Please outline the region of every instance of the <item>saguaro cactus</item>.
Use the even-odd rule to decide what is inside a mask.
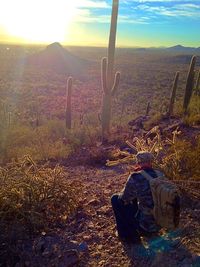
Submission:
[[[72,84],[73,82],[72,77],[69,77],[67,81],[67,85],[66,100],[66,109],[65,118],[66,124],[66,128],[71,129],[71,123],[72,119],[71,110],[71,98],[72,88]]]
[[[193,90],[194,82],[195,70],[194,72],[196,60],[196,56],[193,56],[191,60],[189,69],[187,77],[185,92],[183,104],[183,108],[185,113],[186,113],[189,105]]]
[[[173,82],[173,86],[172,87],[170,100],[168,114],[170,117],[173,113],[175,100],[177,87],[178,83],[179,76],[179,72],[176,72],[175,77]]]
[[[115,48],[116,38],[117,22],[118,12],[119,0],[113,0],[112,10],[111,23],[109,40],[108,53],[108,59],[103,57],[102,62],[102,69],[101,73],[102,77],[102,87],[103,91],[102,104],[102,111],[101,118],[102,130],[102,134],[103,140],[105,137],[105,133],[109,134],[110,129],[111,111],[111,103],[112,97],[115,93],[119,84],[120,78],[120,74],[121,73],[117,72],[113,76],[114,66],[114,62]]]

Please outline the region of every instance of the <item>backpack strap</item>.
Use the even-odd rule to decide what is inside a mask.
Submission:
[[[154,177],[153,177],[146,172],[147,171],[142,170],[140,173],[149,181],[151,181]],[[154,178],[160,177],[163,176],[163,173],[159,172],[161,171],[155,170],[154,170],[157,176],[157,177]]]
[[[142,170],[141,173],[149,182],[151,181],[153,177],[146,172],[147,171]]]

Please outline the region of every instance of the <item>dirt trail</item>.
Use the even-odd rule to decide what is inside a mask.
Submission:
[[[75,240],[79,242],[86,242],[89,250],[81,256],[80,266],[103,266],[112,267],[156,266],[162,267],[183,266],[191,266],[200,267],[200,206],[198,202],[193,203],[190,199],[187,206],[187,200],[184,200],[180,229],[169,233],[162,233],[162,236],[152,238],[147,240],[142,240],[147,249],[139,252],[133,255],[133,248],[126,246],[119,242],[115,234],[116,229],[113,214],[110,203],[110,199],[113,194],[120,191],[123,187],[126,181],[128,174],[128,170],[126,166],[111,168],[95,168],[79,167],[66,169],[72,178],[76,179],[79,177],[80,184],[83,188],[83,198],[80,200],[83,207],[78,213],[76,219],[70,222],[70,225],[66,234],[71,240]],[[151,256],[147,259],[146,254]]]

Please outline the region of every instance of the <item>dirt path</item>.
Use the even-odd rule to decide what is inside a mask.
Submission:
[[[110,199],[113,193],[119,192],[123,187],[127,179],[128,171],[126,167],[108,168],[93,168],[89,169],[85,167],[77,167],[72,170],[71,168],[67,170],[71,177],[79,177],[80,185],[83,186],[83,197],[80,204],[83,205],[83,209],[78,212],[76,220],[72,221],[67,233],[66,234],[70,239],[86,243],[88,247],[88,252],[83,254],[81,258],[80,266],[102,266],[106,267],[115,266],[131,267],[138,266],[157,266],[161,267],[184,266],[191,266],[200,267],[200,205],[194,203],[194,208],[191,201],[189,208],[186,204],[181,216],[181,227],[176,231],[168,233],[163,233],[163,235],[149,240],[142,240],[147,250],[141,250],[138,255],[133,254],[133,248],[124,246],[120,243],[115,235],[116,229],[113,214],[110,203]],[[146,253],[151,256],[149,260],[145,258]]]

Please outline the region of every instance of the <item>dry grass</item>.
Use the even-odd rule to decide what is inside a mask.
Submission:
[[[199,159],[200,151],[200,137],[197,136],[196,140],[192,140],[195,144],[185,140],[181,136],[181,131],[176,130],[172,133],[170,138],[166,137],[162,137],[159,131],[159,127],[155,127],[150,131],[148,132],[144,138],[139,138],[137,137],[132,140],[132,142],[127,141],[127,143],[135,152],[140,151],[148,151],[154,154],[154,165],[165,173],[168,178],[175,180],[199,180],[200,178],[200,157]],[[118,150],[114,155],[115,155],[117,159],[120,155],[124,157],[113,161],[107,161],[107,166],[113,166],[118,165],[124,163],[134,162],[136,157],[132,154]],[[154,138],[152,139],[147,136],[154,134]]]
[[[67,175],[61,167],[57,166],[53,169],[46,167],[41,167],[35,164],[35,163],[30,157],[26,156],[21,161],[12,163],[8,166],[4,168],[0,168],[0,223],[6,226],[7,229],[14,225],[20,225],[31,233],[33,233],[39,230],[44,230],[53,227],[56,223],[65,222],[70,215],[75,211],[78,204],[80,190],[80,186],[77,186],[75,182],[71,182],[67,179]]]

